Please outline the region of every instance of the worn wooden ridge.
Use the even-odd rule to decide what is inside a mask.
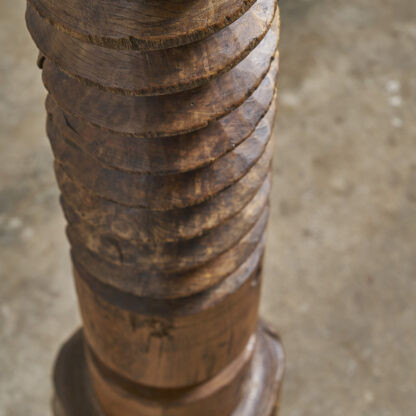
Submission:
[[[254,92],[268,72],[273,61],[277,63],[275,56],[278,40],[277,31],[277,25],[273,25],[271,30],[255,49],[242,61],[227,73],[196,89],[162,96],[127,96],[114,94],[91,86],[85,86],[81,82],[66,75],[61,71],[49,59],[45,62],[43,72],[43,80],[46,88],[58,104],[66,112],[82,119],[98,127],[141,137],[156,137],[178,135],[206,127],[209,123],[229,113],[238,107]]]
[[[267,150],[270,140],[275,113],[275,105],[271,109],[249,137],[231,151],[222,156],[206,167],[183,173],[167,175],[160,175],[132,174],[109,168],[92,158],[88,157],[74,145],[61,137],[53,124],[48,124],[48,132],[57,162],[61,163],[65,171],[75,180],[96,194],[113,201],[130,206],[139,206],[160,209],[180,208],[203,202],[224,189],[230,186],[247,173]],[[198,189],[194,186],[198,182]]]
[[[128,50],[110,49],[81,41],[59,30],[38,14],[33,6],[29,4],[26,13],[27,25],[40,51],[52,61],[66,74],[103,89],[127,95],[150,95],[167,94],[196,87],[230,70],[250,53],[264,37],[269,29],[276,12],[276,0],[258,0],[248,12],[239,19],[225,28],[202,41],[164,50]],[[117,66],[117,73],[113,70]]]
[[[49,115],[47,124],[53,124],[65,140],[70,142],[83,151],[89,156],[96,159],[105,165],[122,171],[158,175],[171,174],[195,170],[211,163],[224,154],[232,150],[251,134],[275,100],[275,92],[274,87],[278,68],[275,64],[256,90],[244,103],[229,114],[208,124],[206,128],[188,134],[158,138],[142,138],[97,128],[79,118],[75,117],[64,112],[49,94],[46,101],[46,108]]]
[[[42,17],[46,19],[59,30],[85,42],[117,49],[166,49],[202,40],[227,26],[243,15],[257,0],[180,0],[169,2],[162,0],[139,0],[132,2],[128,0],[108,0],[97,3],[81,0],[28,0]]]
[[[83,328],[63,346],[55,366],[54,416],[271,416],[276,409],[283,375],[283,351],[278,337],[258,316],[270,199],[277,89],[279,26],[278,0],[103,0],[99,2],[79,0],[28,0],[26,15],[27,26],[40,52],[38,61],[46,91],[47,131],[55,160],[54,165],[71,253],[74,277]]]

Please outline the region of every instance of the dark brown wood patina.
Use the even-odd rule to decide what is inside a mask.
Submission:
[[[62,348],[55,367],[54,416],[270,416],[276,411],[284,367],[282,347],[276,334],[258,318],[258,311],[269,204],[278,64],[279,16],[276,0],[102,0],[29,0],[25,20],[40,51],[39,64],[47,91],[47,130],[55,158],[55,171],[61,194],[61,204],[68,223],[67,230],[83,327]]]

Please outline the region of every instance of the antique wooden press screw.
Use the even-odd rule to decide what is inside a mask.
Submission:
[[[26,18],[29,30],[40,52],[39,64],[47,91],[47,130],[55,157],[55,172],[61,192],[61,202],[66,219],[83,328],[68,340],[58,356],[54,376],[55,389],[54,410],[55,416],[271,416],[276,409],[283,372],[283,351],[277,335],[265,324],[257,319],[269,198],[275,110],[275,84],[278,68],[279,12],[275,0],[28,0]]]

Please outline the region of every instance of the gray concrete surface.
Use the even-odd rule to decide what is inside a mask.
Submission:
[[[416,414],[416,306],[416,129],[414,120],[416,107],[416,7],[413,0],[281,0],[283,27],[281,47],[280,106],[274,174],[273,208],[271,216],[262,312],[281,332],[287,352],[287,368],[281,412],[282,416],[411,416]],[[44,132],[43,88],[35,66],[36,52],[24,27],[24,0],[2,0],[0,6],[0,416],[43,416],[47,414],[51,394],[50,371],[58,346],[79,323],[71,279],[68,252],[53,174],[51,153]]]

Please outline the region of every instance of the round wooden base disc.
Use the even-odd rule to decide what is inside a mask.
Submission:
[[[261,321],[258,331],[258,344],[251,364],[250,377],[246,384],[242,400],[231,416],[275,416],[278,405],[278,399],[284,371],[284,355],[282,346],[276,333]],[[53,402],[53,408],[54,416],[105,416],[96,402],[87,372],[84,352],[82,331],[79,330],[64,344],[58,356],[54,371],[55,396]]]

